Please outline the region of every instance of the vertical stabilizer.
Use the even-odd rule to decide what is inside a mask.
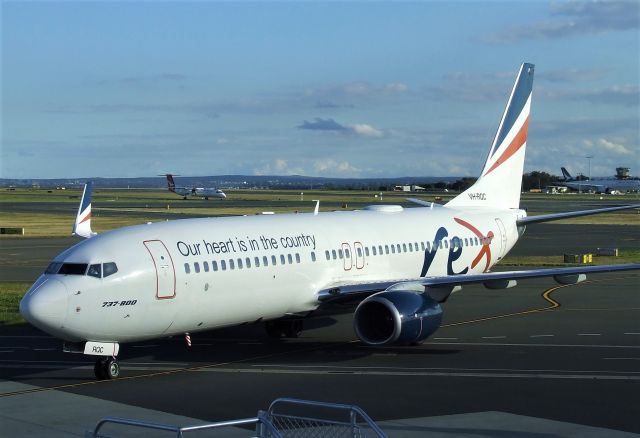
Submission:
[[[92,185],[90,181],[85,184],[81,201],[72,231],[72,235],[76,235],[85,238],[89,238],[96,234],[91,229],[91,207]]]
[[[450,201],[446,205],[451,207],[466,206],[498,208],[518,208],[519,204],[524,162],[531,101],[534,68],[533,64],[523,63],[519,71],[480,177],[473,186]]]

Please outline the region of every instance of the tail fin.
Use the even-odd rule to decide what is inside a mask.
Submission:
[[[165,176],[167,180],[168,190],[175,193],[175,183],[172,174],[165,174],[162,176]]]
[[[569,181],[573,180],[573,178],[570,174],[565,167],[561,167],[561,170],[564,177],[565,181]]]
[[[81,201],[72,231],[72,235],[76,235],[85,238],[89,238],[96,234],[91,229],[91,208],[92,186],[92,182],[90,181],[85,184]]]
[[[534,64],[522,63],[499,126],[482,171],[481,175],[474,185],[450,201],[446,205],[451,207],[466,206],[500,208],[519,208],[521,186],[524,164],[527,134],[531,100],[534,69]]]

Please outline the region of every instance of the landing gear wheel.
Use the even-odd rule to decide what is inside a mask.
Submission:
[[[303,325],[303,320],[275,320],[273,321],[267,321],[265,324],[265,328],[267,333],[270,337],[279,338],[285,337],[286,338],[297,338],[302,331]]]
[[[107,359],[105,369],[105,374],[107,379],[115,379],[119,376],[120,370],[120,366],[119,364],[115,358],[112,357]]]
[[[94,368],[94,372],[95,376],[98,380],[102,380],[106,379],[105,370],[105,366],[106,358],[99,358],[95,363]]]
[[[94,373],[97,379],[99,380],[114,379],[118,377],[120,372],[120,366],[116,359],[112,357],[104,357],[97,360],[94,366]]]

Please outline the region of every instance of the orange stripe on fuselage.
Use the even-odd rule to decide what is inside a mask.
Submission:
[[[520,149],[526,141],[528,128],[528,116],[523,124],[518,133],[507,148],[500,157],[491,167],[484,175],[486,175],[492,171],[500,165],[506,161]]]

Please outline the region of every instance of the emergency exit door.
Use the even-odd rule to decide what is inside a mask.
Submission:
[[[162,241],[158,240],[150,240],[143,242],[152,257],[155,268],[156,276],[156,298],[161,299],[166,299],[175,297],[175,288],[176,286],[175,271],[172,259],[166,247]]]

